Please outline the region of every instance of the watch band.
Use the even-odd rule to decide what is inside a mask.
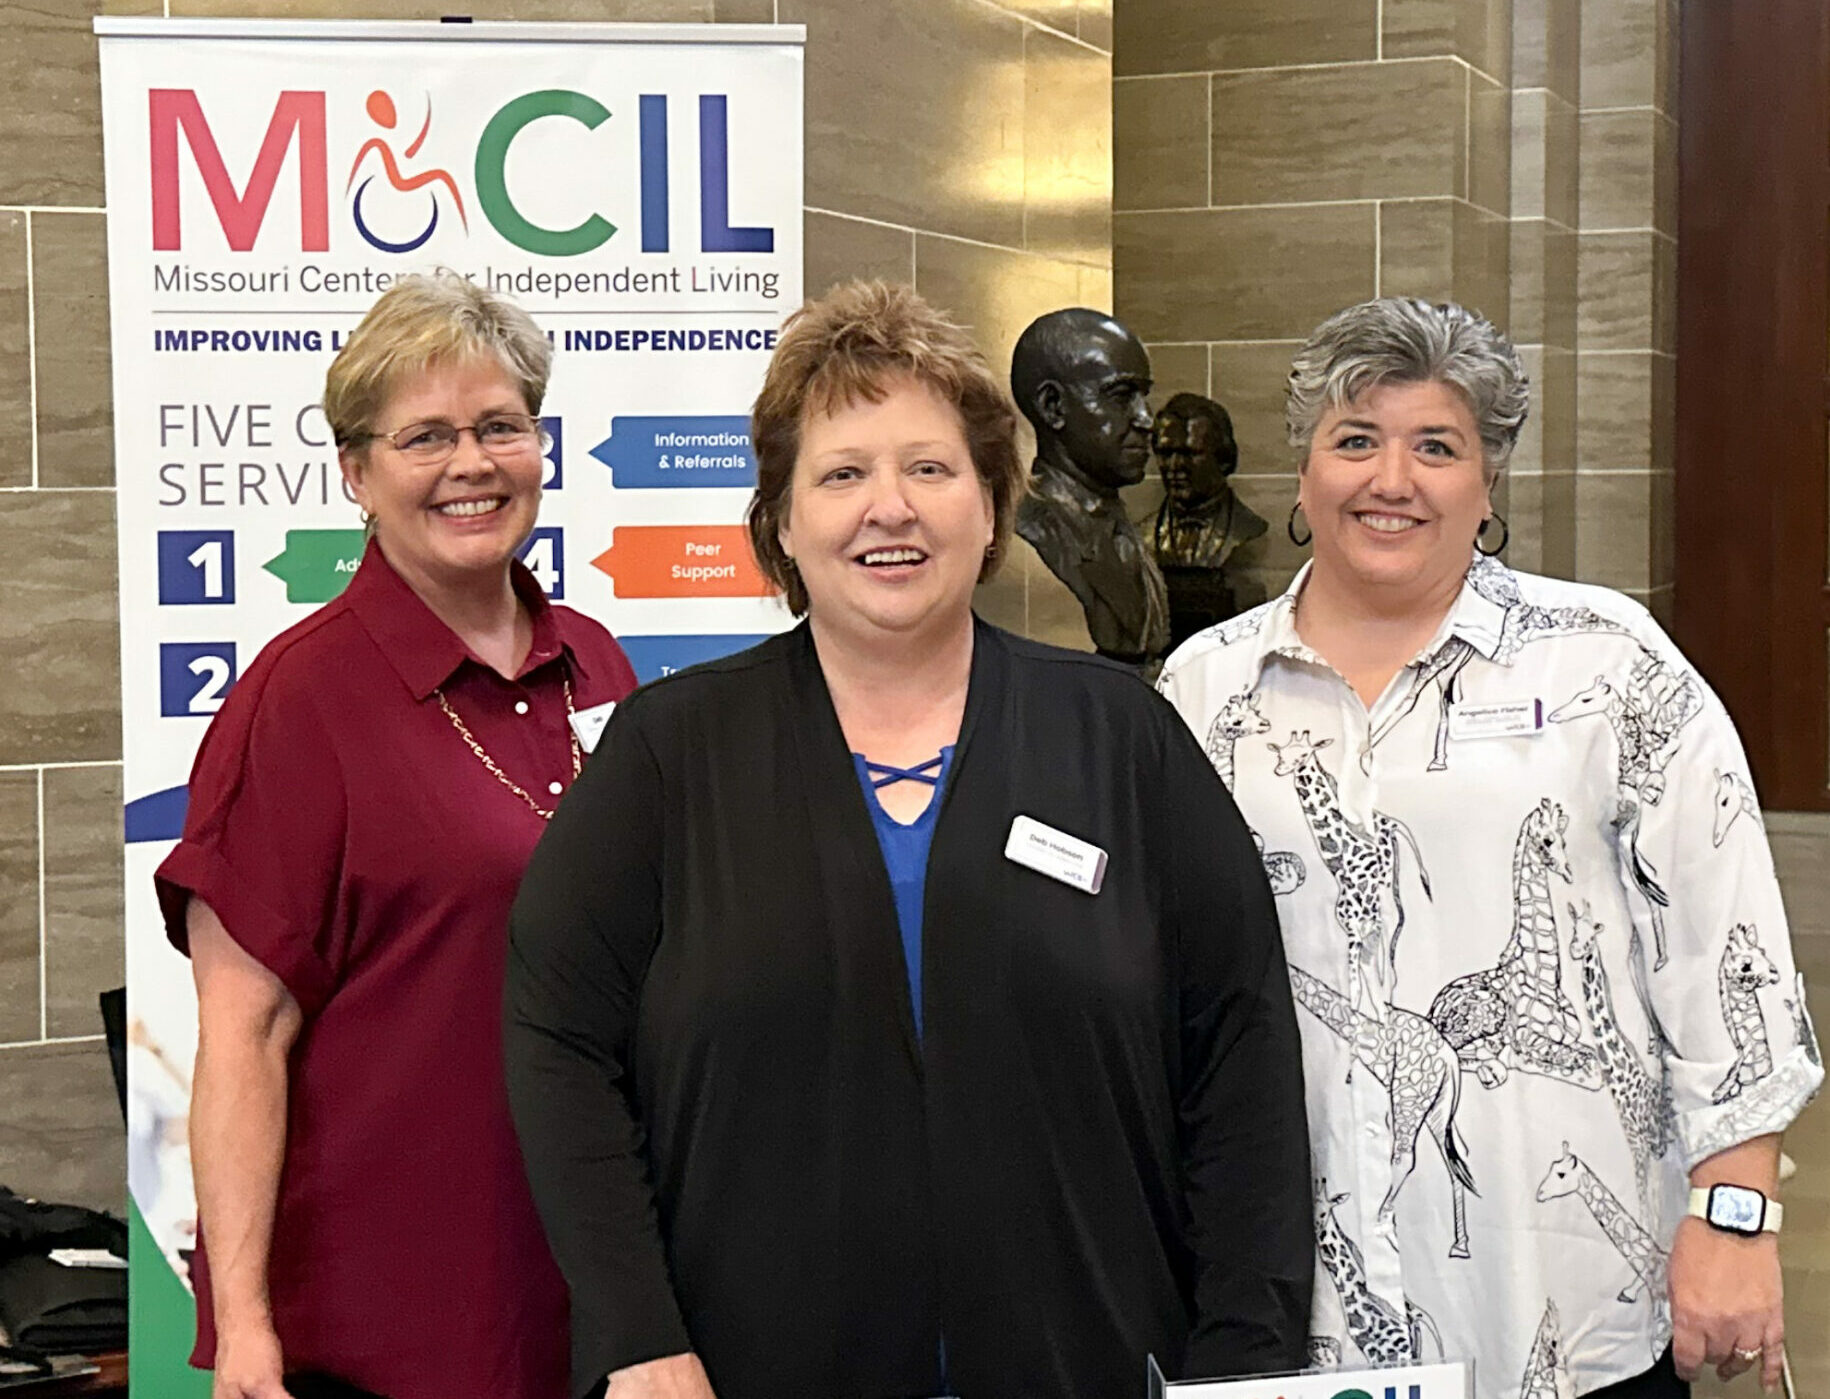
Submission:
[[[1710,1187],[1692,1187],[1689,1193],[1688,1215],[1708,1221],[1708,1211],[1710,1196]],[[1782,1203],[1762,1195],[1766,1200],[1762,1228],[1763,1232],[1776,1234],[1780,1232],[1784,1210]]]

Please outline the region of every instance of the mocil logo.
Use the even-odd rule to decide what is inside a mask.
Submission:
[[[468,231],[468,220],[456,182],[446,170],[434,168],[409,176],[402,173],[398,160],[386,137],[372,137],[361,146],[351,168],[344,192],[347,196],[370,153],[378,158],[390,187],[407,194],[433,184],[448,190],[464,228]],[[378,250],[394,253],[410,253],[428,241],[438,226],[440,207],[436,188],[430,193],[431,215],[425,227],[417,236],[398,242],[384,240],[372,230],[363,215],[363,199],[376,177],[371,173],[356,190],[351,206],[352,218],[360,235]],[[387,131],[393,131],[399,117],[390,94],[378,89],[370,94],[365,105],[372,122]],[[432,115],[431,99],[428,94],[423,125],[403,155],[409,162],[417,156],[430,130]]]
[[[278,95],[257,155],[239,189],[228,169],[194,89],[152,89],[148,104],[153,250],[181,251],[184,243],[180,183],[180,136],[189,151],[227,244],[236,253],[253,250],[289,154],[296,145],[299,186],[299,249],[305,253],[329,251],[329,184],[325,92],[287,90]],[[551,228],[533,221],[516,203],[507,184],[510,150],[528,126],[545,118],[567,119],[594,131],[612,119],[610,109],[589,94],[566,89],[548,89],[520,95],[503,105],[486,123],[476,148],[472,170],[476,203],[492,227],[511,244],[537,255],[563,257],[589,253],[617,234],[617,226],[597,210],[569,228]],[[431,238],[440,220],[440,190],[449,194],[464,230],[469,227],[463,196],[453,175],[440,167],[405,175],[401,162],[415,160],[432,126],[430,96],[420,131],[399,158],[386,137],[371,137],[357,150],[346,185],[355,230],[372,246],[387,253],[411,253]],[[728,98],[723,94],[699,95],[700,248],[701,252],[773,252],[773,228],[732,226],[729,221]],[[638,157],[642,251],[670,251],[668,97],[646,93],[638,98]],[[400,242],[380,237],[364,216],[364,198],[377,176],[355,182],[371,154],[397,195],[428,189],[431,216],[421,232]],[[367,100],[366,111],[373,124],[391,133],[399,122],[393,98],[378,89]]]

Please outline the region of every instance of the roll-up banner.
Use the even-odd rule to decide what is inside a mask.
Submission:
[[[318,404],[328,363],[379,294],[403,273],[446,268],[518,300],[553,340],[544,506],[522,556],[551,596],[598,618],[619,637],[642,679],[747,646],[790,620],[756,573],[740,522],[754,475],[746,418],[782,321],[801,302],[803,30],[798,26],[294,22],[101,19],[121,605],[126,870],[133,1389],[167,1399],[208,1392],[207,1378],[185,1372],[194,1316],[185,1273],[197,1218],[186,1137],[197,1019],[188,963],[166,943],[151,875],[181,830],[191,759],[211,717],[264,642],[339,593],[359,561],[364,536]]]

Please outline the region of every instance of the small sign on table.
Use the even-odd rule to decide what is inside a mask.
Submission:
[[[1209,1380],[1167,1381],[1153,1356],[1148,1359],[1148,1399],[1472,1399],[1472,1366],[1467,1362],[1401,1366],[1387,1368]]]

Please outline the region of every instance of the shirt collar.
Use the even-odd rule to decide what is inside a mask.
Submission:
[[[1436,634],[1416,659],[1428,660],[1451,639],[1461,639],[1483,658],[1510,665],[1510,658],[1500,652],[1505,622],[1512,605],[1506,599],[1518,599],[1517,580],[1504,564],[1476,552],[1456,600]],[[1248,671],[1255,686],[1266,662],[1272,655],[1282,655],[1314,664],[1328,664],[1302,641],[1294,622],[1297,600],[1313,569],[1313,559],[1304,562],[1284,593],[1271,602],[1269,614],[1256,635]]]
[[[480,666],[484,664],[395,571],[373,538],[369,539],[360,567],[343,595],[349,607],[417,701],[422,701],[445,684],[466,660]],[[587,678],[574,650],[562,639],[558,617],[537,581],[519,560],[510,560],[510,584],[530,615],[533,639],[516,679],[564,655],[571,675],[582,685]]]

